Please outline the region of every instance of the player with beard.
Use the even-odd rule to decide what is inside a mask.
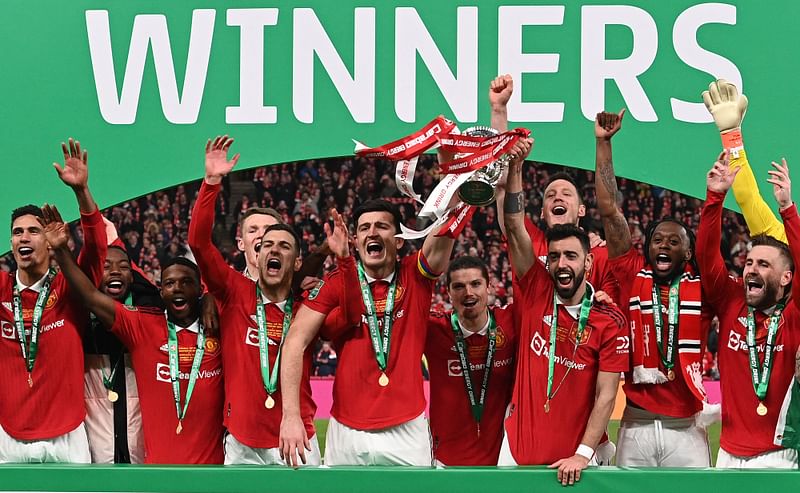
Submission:
[[[346,298],[353,304],[348,309],[360,321],[345,330],[324,326],[322,338],[333,341],[341,357],[333,389],[333,403],[327,436],[325,463],[329,465],[402,465],[431,466],[432,459],[428,425],[424,415],[425,401],[420,363],[423,353],[434,282],[448,266],[454,239],[429,235],[419,251],[398,260],[398,253],[405,241],[399,237],[401,217],[397,206],[382,200],[371,200],[360,205],[354,212],[356,247],[360,258],[357,276],[335,271],[312,293],[297,315],[285,344],[281,380],[284,393],[284,412],[281,427],[281,447],[291,463],[297,463],[295,454],[304,450],[308,440],[300,416],[299,391],[304,353],[319,331],[327,314],[340,303],[340,292],[346,286],[360,286],[360,295]]]
[[[580,225],[580,219],[586,216],[586,209],[576,183],[570,174],[559,172],[550,176],[545,187],[542,199],[541,217],[547,228],[560,224]],[[594,260],[589,276],[589,281],[599,289],[605,292],[614,300],[619,300],[619,285],[608,264],[608,251],[602,239],[590,232],[591,250]],[[509,75],[502,75],[494,79],[490,85],[489,94],[492,127],[501,132],[508,130],[507,105],[513,93],[513,78]],[[536,257],[545,265],[548,251],[545,235],[526,214],[524,219],[526,228],[530,237]],[[506,193],[504,184],[502,179],[497,188],[496,202],[498,211],[503,211]],[[502,232],[506,234],[504,215],[499,213],[499,221]]]
[[[668,218],[653,222],[647,230],[644,256],[633,246],[629,226],[616,201],[618,191],[613,167],[611,139],[620,130],[624,113],[623,109],[619,114],[600,112],[595,121],[596,155],[596,191],[599,210],[604,226],[611,266],[620,284],[621,304],[630,322],[633,360],[631,371],[626,374],[624,389],[627,399],[618,437],[616,463],[625,466],[710,467],[710,453],[706,430],[696,424],[696,417],[703,409],[706,394],[702,384],[702,358],[713,313],[702,309],[701,283],[694,262],[694,239],[690,229],[677,220]]]
[[[425,350],[430,376],[430,419],[434,456],[438,465],[459,466],[496,465],[502,440],[502,424],[513,386],[514,366],[519,319],[513,304],[503,307],[488,307],[490,287],[487,264],[478,257],[462,256],[452,260],[446,275],[448,294],[453,307],[452,312],[432,313],[429,319]]]
[[[779,426],[786,418],[786,403],[784,398],[794,378],[796,350],[800,344],[800,306],[800,283],[792,283],[795,263],[800,259],[800,219],[792,199],[788,166],[773,163],[770,180],[789,242],[789,246],[769,236],[764,235],[753,237],[741,280],[730,277],[720,253],[723,202],[737,172],[729,166],[728,153],[724,151],[707,175],[707,198],[702,212],[698,235],[697,255],[704,289],[704,301],[712,306],[720,318],[719,331],[720,348],[718,356],[721,379],[722,403],[722,428],[717,468],[797,468],[797,451],[776,445],[782,438]]]
[[[219,464],[223,461],[222,438],[223,386],[220,344],[218,338],[207,335],[200,318],[202,289],[198,267],[186,258],[178,257],[166,261],[162,267],[160,295],[166,310],[126,305],[99,291],[77,267],[68,250],[68,231],[55,207],[45,206],[41,221],[48,241],[54,250],[55,258],[79,299],[96,317],[101,324],[112,331],[130,351],[138,386],[144,436],[144,462],[150,464]]]
[[[255,283],[231,269],[212,242],[214,207],[222,178],[232,170],[238,159],[238,154],[228,161],[227,154],[233,139],[218,137],[206,145],[205,177],[192,213],[188,239],[210,291],[219,303],[223,362],[226,369],[224,422],[229,433],[225,438],[225,464],[284,464],[278,446],[282,407],[278,373],[281,356],[281,346],[293,317],[303,302],[292,295],[293,280],[301,266],[300,239],[290,226],[277,223],[268,226],[261,235],[257,246],[259,269],[258,279]],[[315,465],[320,464],[320,455],[313,421],[316,408],[311,395],[310,377],[311,349],[304,354],[301,390],[301,415],[311,449],[306,462]],[[335,228],[332,232],[326,223],[327,241],[335,250],[339,267],[354,274],[355,264],[350,256],[346,228],[340,216],[333,211]],[[344,312],[337,308],[330,316],[329,324],[347,324],[335,319]],[[339,302],[344,307],[348,290],[343,290]]]
[[[86,417],[85,422],[93,463],[142,463],[144,459],[144,448],[138,391],[129,353],[120,340],[113,334],[102,327],[97,319],[92,315],[83,338],[85,358]],[[157,288],[134,267],[124,247],[111,243],[106,256],[100,290],[118,302],[133,306],[163,307]],[[108,235],[108,223],[105,228]]]
[[[49,248],[38,219],[42,214],[40,208],[29,204],[13,211],[11,217],[11,249],[18,270],[0,276],[0,333],[0,367],[3,377],[2,394],[0,398],[0,462],[91,462],[84,422],[85,416],[81,335],[87,322],[88,315],[84,307],[74,301],[74,293],[61,274],[50,268]],[[70,139],[68,145],[62,143],[64,166],[54,165],[60,179],[73,190],[78,201],[85,244],[77,261],[94,283],[99,283],[102,275],[102,259],[105,255],[106,245],[102,218],[88,188],[88,153],[80,148],[80,143]]]
[[[626,320],[617,306],[598,302],[594,296],[595,288],[585,279],[593,261],[587,233],[571,223],[556,225],[547,230],[548,257],[547,269],[536,258],[530,237],[524,225],[524,194],[522,184],[522,164],[530,150],[531,140],[525,139],[526,146],[509,165],[506,199],[504,209],[510,256],[519,291],[515,293],[516,303],[523,307],[514,386],[508,416],[504,424],[505,436],[497,465],[548,465],[558,469],[557,479],[565,486],[581,479],[581,471],[590,464],[603,437],[614,405],[620,373],[629,369]]]

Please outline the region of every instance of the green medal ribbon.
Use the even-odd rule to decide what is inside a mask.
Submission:
[[[268,395],[275,393],[277,389],[279,367],[282,345],[291,323],[292,317],[292,308],[293,298],[291,292],[285,302],[281,342],[273,365],[272,372],[270,372],[268,358],[268,350],[269,340],[267,335],[265,307],[262,301],[262,293],[260,287],[256,281],[256,316],[258,325],[260,368],[264,387]]]
[[[770,318],[766,343],[763,370],[759,364],[758,351],[756,345],[756,333],[754,309],[748,306],[747,327],[747,342],[749,353],[749,360],[753,385],[756,395],[760,401],[764,401],[768,389],[774,350],[774,345],[780,320],[785,304],[778,303]]]
[[[395,274],[388,290],[383,319],[383,327],[382,334],[379,330],[377,312],[370,288],[368,284],[362,263],[358,261],[357,270],[362,298],[366,311],[368,326],[373,347],[377,363],[381,371],[384,372],[381,378],[384,378],[389,356],[391,331],[397,279],[398,276]]]
[[[55,270],[51,268],[45,278],[35,303],[32,317],[30,342],[28,343],[25,332],[22,311],[22,302],[20,292],[17,286],[14,286],[12,295],[14,320],[20,344],[22,357],[25,361],[28,375],[28,383],[30,388],[33,385],[32,374],[38,351],[38,344],[44,307],[49,297],[52,280],[55,275]]]
[[[679,309],[680,303],[679,296],[681,276],[677,276],[672,282],[669,289],[668,322],[668,332],[666,342],[666,351],[664,350],[663,333],[663,324],[661,299],[658,286],[654,282],[652,289],[653,315],[658,352],[663,365],[668,372],[673,370],[675,364],[674,351],[678,325],[679,321]]]
[[[174,399],[179,423],[175,433],[179,434],[182,430],[182,423],[187,411],[198,376],[205,349],[205,337],[203,325],[199,322],[195,355],[193,360],[183,410],[180,405],[179,356],[177,333],[174,324],[167,320],[169,367]]]
[[[558,301],[557,294],[554,289],[554,296],[553,300],[554,306],[549,342],[549,353],[547,389],[547,399],[545,405],[545,412],[549,412],[549,402],[553,398],[563,383],[572,367],[568,368],[555,392],[552,392],[555,362],[556,339],[558,324]],[[592,304],[593,288],[587,283],[579,314],[575,351],[576,353],[587,324]]]
[[[484,407],[487,390],[496,348],[496,339],[497,333],[495,320],[490,310],[488,314],[489,319],[488,336],[488,346],[486,360],[482,382],[480,396],[476,400],[471,374],[470,365],[467,355],[465,338],[458,322],[458,316],[454,311],[451,315],[451,324],[455,339],[455,346],[458,352],[464,380],[472,414],[478,426],[478,434],[480,434],[480,423]]]

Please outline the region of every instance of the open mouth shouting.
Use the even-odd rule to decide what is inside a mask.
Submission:
[[[267,275],[272,276],[276,276],[280,274],[282,264],[279,258],[274,257],[268,259],[266,263],[266,271]]]
[[[125,288],[124,284],[121,280],[117,279],[112,279],[107,282],[105,291],[109,296],[115,297],[122,294]]]
[[[664,253],[660,253],[656,256],[655,267],[659,272],[666,272],[670,270],[673,266],[673,262],[671,257]]]
[[[367,257],[371,259],[378,259],[382,258],[384,251],[384,245],[380,242],[375,240],[371,240],[366,242],[366,249]]]
[[[745,283],[745,290],[747,297],[752,298],[754,297],[757,298],[764,295],[765,289],[765,282],[759,277],[754,275],[746,278]]]
[[[181,296],[176,296],[172,298],[171,303],[170,303],[175,312],[182,312],[188,309],[189,305],[188,301],[185,297]]]
[[[17,249],[18,256],[19,254],[19,259],[23,261],[27,261],[32,260],[34,252],[34,248],[27,246],[22,246]]]
[[[574,278],[574,274],[568,269],[562,269],[557,271],[555,276],[555,280],[558,286],[562,288],[569,288],[572,283]]]
[[[560,204],[556,204],[558,205],[554,205],[551,209],[551,214],[554,216],[562,216],[566,214],[567,213],[567,209],[564,205]]]

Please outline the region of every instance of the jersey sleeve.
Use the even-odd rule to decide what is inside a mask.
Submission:
[[[353,282],[342,282],[339,303],[328,314],[324,322],[325,331],[325,335],[330,336],[338,335],[360,323],[361,317],[361,297],[357,285]],[[340,274],[346,279],[357,279],[355,262],[352,256],[342,258],[337,258],[337,266]]]
[[[221,186],[217,185],[210,185],[203,181],[192,212],[188,235],[188,244],[196,260],[204,282],[209,292],[223,304],[234,290],[230,289],[233,282],[231,275],[240,275],[228,266],[221,254],[212,241],[215,205]]]
[[[793,261],[795,266],[800,265],[800,217],[798,213],[796,205],[792,204],[789,208],[781,212],[785,227],[785,230],[788,237],[788,245],[792,255]],[[792,288],[792,300],[794,304],[800,308],[800,282],[794,282]]]
[[[438,357],[439,351],[437,340],[439,340],[440,332],[443,330],[449,330],[449,318],[447,314],[443,312],[436,311],[431,313],[427,321],[426,342],[424,353],[428,360],[430,361]]]
[[[611,297],[613,301],[618,303],[620,299],[620,284],[614,272],[610,267],[608,254],[608,250],[604,247],[597,247],[590,250],[594,258],[592,269],[590,274],[590,278],[595,288],[604,291]]]
[[[738,156],[731,154],[730,169],[740,168],[732,187],[736,201],[741,210],[751,235],[767,234],[783,242],[787,241],[784,226],[778,219],[762,197],[755,177],[744,150],[738,151]]]
[[[547,244],[546,237],[543,231],[533,223],[533,222],[526,214],[524,222],[525,228],[531,240],[533,255],[538,256],[540,252],[547,252]]]
[[[537,294],[545,291],[552,290],[553,284],[549,274],[544,265],[537,260],[534,260],[525,275],[517,279],[515,275],[513,285],[515,290],[519,290],[520,294],[515,291],[515,299],[522,303],[522,306],[530,306],[534,304]],[[552,293],[548,296],[552,297]]]
[[[725,194],[718,193],[708,190],[705,204],[702,210],[698,231],[696,249],[696,255],[701,277],[703,300],[717,309],[731,296],[735,296],[734,291],[738,289],[736,282],[729,276],[720,251],[721,237],[721,219]]]
[[[108,248],[104,221],[98,209],[89,214],[81,213],[80,222],[84,238],[84,244],[78,257],[77,263],[95,286],[99,286],[102,279],[104,268],[104,264]]]
[[[131,349],[141,341],[144,335],[144,324],[142,319],[144,313],[155,313],[154,310],[125,305],[115,301],[115,320],[111,330],[114,334],[118,336],[125,346]]]
[[[627,323],[621,311],[613,306],[607,305],[601,305],[597,308],[604,316],[607,321],[603,331],[600,343],[599,356],[599,363],[598,367],[600,371],[609,372],[626,372],[630,370],[630,359],[629,352],[630,342]]]

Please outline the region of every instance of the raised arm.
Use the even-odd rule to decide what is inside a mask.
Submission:
[[[617,206],[618,189],[613,165],[611,139],[620,129],[625,112],[623,108],[619,114],[603,112],[597,114],[595,124],[596,152],[596,172],[595,181],[598,209],[602,219],[610,258],[616,258],[627,252],[632,246],[630,230],[627,221]]]
[[[115,324],[115,301],[98,290],[92,282],[76,263],[68,246],[69,235],[68,228],[63,221],[60,214],[55,206],[45,205],[42,209],[43,216],[40,220],[46,238],[54,253],[55,258],[69,285],[81,301],[98,319],[105,327],[110,328]]]
[[[488,95],[490,106],[490,122],[491,127],[500,132],[508,131],[507,104],[513,92],[513,80],[510,75],[506,74],[497,77],[491,82]],[[498,213],[498,221],[502,234],[506,235],[504,220],[503,210],[505,199],[505,184],[507,171],[505,171],[503,176],[501,176],[496,188],[496,205]]]
[[[80,143],[70,138],[67,143],[61,143],[64,160],[63,166],[52,163],[61,181],[74,191],[80,210],[80,222],[84,238],[84,244],[77,261],[79,266],[96,286],[100,284],[103,273],[103,264],[107,251],[107,243],[104,223],[89,189],[88,151],[81,148]]]
[[[532,247],[532,243],[525,226],[524,213],[524,194],[522,184],[522,169],[525,158],[529,155],[534,141],[529,138],[519,140],[512,150],[514,157],[509,164],[507,181],[506,185],[507,189],[503,212],[505,217],[506,233],[513,271],[517,279],[522,279],[537,260]]]
[[[227,153],[234,140],[224,136],[217,136],[213,141],[209,140],[206,145],[205,168],[205,176],[193,209],[188,234],[188,244],[195,258],[210,292],[220,299],[224,299],[225,294],[229,285],[228,276],[235,273],[227,264],[221,254],[212,241],[216,199],[219,193],[223,177],[227,175],[238,162],[239,154],[235,155],[231,160],[227,160]]]
[[[730,168],[727,151],[723,151],[707,175],[707,198],[701,213],[696,249],[696,255],[700,273],[704,302],[708,302],[713,306],[717,306],[727,296],[725,286],[731,282],[720,251],[721,241],[722,212],[724,199],[734,180],[737,171]]]
[[[732,169],[739,169],[738,174],[732,186],[735,198],[741,209],[751,235],[766,234],[785,242],[786,236],[783,224],[778,219],[763,198],[744,149],[741,125],[747,109],[748,103],[746,96],[739,94],[736,85],[724,80],[718,80],[711,83],[708,91],[704,91],[702,95],[705,105],[711,114],[720,133],[723,146],[730,154],[730,165]]]
[[[773,192],[780,209],[780,213],[783,219],[788,240],[788,245],[792,255],[793,261],[795,266],[800,265],[800,220],[796,206],[792,201],[791,184],[787,161],[784,159],[781,164],[773,162],[772,165],[774,169],[768,172],[771,176],[768,182],[773,185]],[[794,282],[792,288],[792,301],[800,309],[800,282]]]
[[[336,258],[337,267],[344,279],[357,279],[355,260],[350,254],[350,237],[344,218],[334,209],[330,209],[331,216],[334,225],[332,229],[327,223],[323,226],[327,237],[325,242]],[[339,333],[359,323],[361,319],[361,299],[358,287],[352,282],[343,282],[341,291],[339,295],[339,305],[331,311],[325,319],[324,326],[329,327],[331,332]]]

